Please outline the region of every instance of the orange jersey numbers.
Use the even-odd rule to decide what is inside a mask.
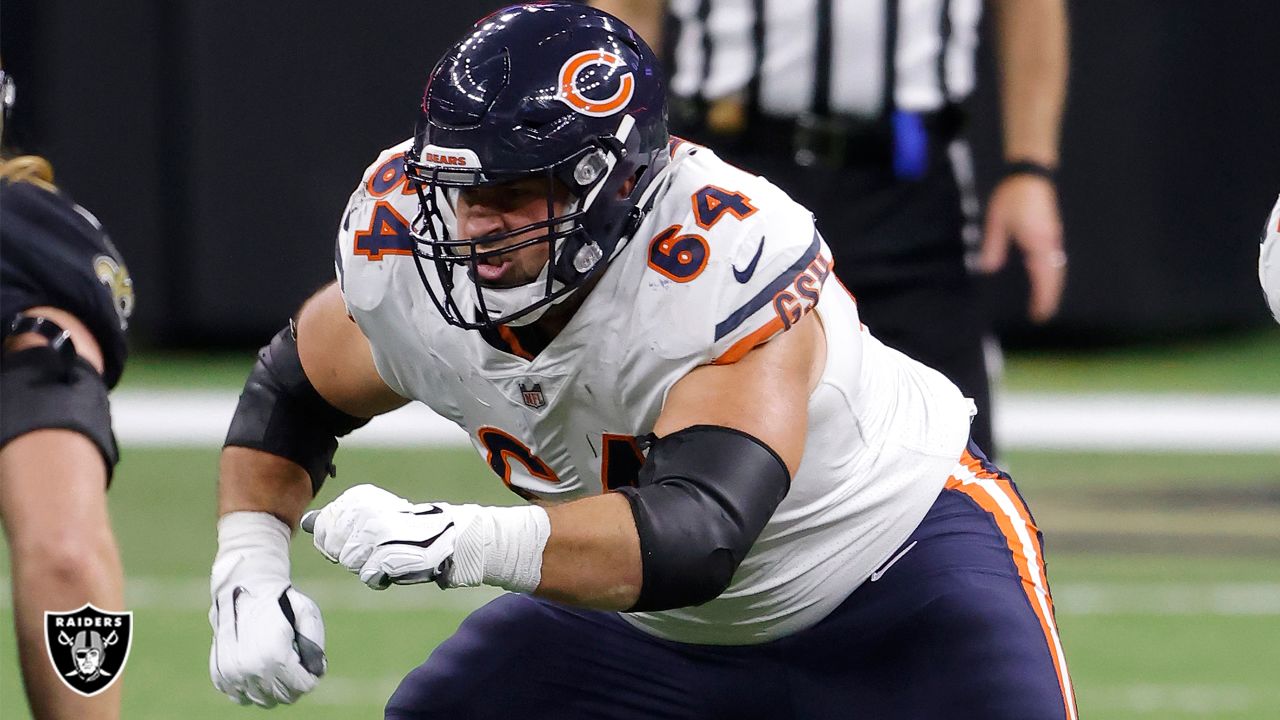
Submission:
[[[675,282],[684,283],[692,281],[705,269],[710,252],[707,240],[701,235],[689,233],[681,234],[684,228],[680,225],[671,225],[652,239],[649,248],[648,266]],[[727,213],[741,220],[755,213],[756,209],[745,194],[707,184],[691,196],[695,222],[702,230],[709,230]]]
[[[547,463],[531,451],[529,447],[514,437],[496,427],[484,426],[477,433],[478,438],[487,451],[486,462],[510,490],[531,502],[538,499],[535,494],[512,484],[513,461],[519,463],[533,476],[551,483],[559,483],[560,479]],[[601,433],[602,444],[600,474],[602,491],[607,492],[626,486],[636,486],[645,458],[636,437],[629,435]]]
[[[697,225],[705,230],[709,229],[721,219],[727,211],[740,220],[744,219],[757,211],[747,196],[739,192],[726,190],[709,184],[697,191],[692,197],[693,208]]]
[[[410,195],[415,192],[404,171],[404,153],[393,156],[379,166],[368,179],[367,186],[368,192],[375,197],[384,197],[400,187],[401,194]]]
[[[709,253],[709,247],[705,238],[692,234],[679,234],[683,227],[673,224],[654,237],[650,244],[648,262],[650,267],[675,282],[684,283],[693,280],[705,269]]]
[[[539,458],[525,445],[517,439],[497,428],[491,427],[481,427],[477,433],[478,438],[487,450],[486,460],[490,467],[502,480],[509,489],[527,500],[534,501],[537,496],[511,483],[512,460],[521,463],[532,476],[554,483],[560,483],[559,478],[546,462]]]
[[[606,492],[625,486],[636,486],[641,468],[645,459],[634,436],[605,433],[602,435],[601,480],[602,488]]]
[[[388,201],[378,201],[375,207],[370,225],[367,229],[356,232],[354,238],[354,254],[366,256],[370,261],[380,261],[384,255],[411,255],[413,251],[413,240],[409,232],[409,223]]]

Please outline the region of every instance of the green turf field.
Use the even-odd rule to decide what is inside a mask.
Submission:
[[[1029,351],[1008,356],[1004,384],[1008,390],[1032,392],[1094,392],[1155,393],[1180,392],[1241,394],[1246,393],[1280,394],[1280,329],[1272,325],[1256,331],[1231,334],[1209,340],[1199,337],[1161,343],[1150,343],[1113,349],[1069,352],[1055,351]]]
[[[1280,609],[1266,595],[1280,592],[1280,483],[1276,482],[1280,456],[1153,456],[1016,453],[1008,459],[1047,537],[1051,578],[1058,600],[1061,630],[1075,679],[1082,717],[1098,719],[1145,718],[1275,718],[1280,707]],[[130,582],[128,601],[135,611],[136,635],[126,675],[125,718],[251,717],[262,711],[237,708],[213,691],[208,682],[207,567],[213,551],[214,449],[127,451],[110,496],[114,520]],[[377,594],[319,557],[304,537],[294,544],[297,586],[313,594],[325,611],[331,672],[316,692],[294,708],[277,709],[273,715],[310,719],[374,717],[402,674],[421,660],[484,595],[481,591],[440,592],[433,587],[397,588]],[[351,450],[339,456],[343,483],[373,480],[403,494],[423,498],[509,503],[515,500],[469,451]],[[16,663],[8,602],[0,635],[0,718],[25,718]],[[342,485],[331,480],[320,500],[331,498]]]
[[[1081,717],[1102,720],[1167,718],[1280,719],[1280,449],[1268,455],[1225,455],[1013,452],[1005,458],[1045,533],[1062,637],[1075,681]],[[135,615],[136,636],[124,680],[125,719],[260,717],[262,710],[236,707],[212,689],[208,679],[207,571],[212,552],[217,449],[173,450],[126,448],[110,498],[129,582],[127,600]],[[305,536],[294,543],[295,580],[325,611],[331,672],[315,692],[295,707],[274,709],[272,718],[374,718],[402,675],[427,655],[486,594],[482,591],[440,592],[432,586],[374,592],[318,556]],[[1010,359],[1008,383],[1014,390],[1280,393],[1280,332],[1264,331],[1204,347],[1139,349],[1072,358],[1021,356]],[[411,498],[508,503],[517,501],[469,451],[361,450],[344,450],[339,457],[340,476],[327,485],[319,501],[326,501],[347,485],[370,480]],[[239,385],[252,358],[246,356],[146,355],[131,365],[123,387],[227,388]],[[0,599],[0,719],[26,718],[17,666],[6,581]],[[7,578],[7,553],[0,543],[0,569]]]

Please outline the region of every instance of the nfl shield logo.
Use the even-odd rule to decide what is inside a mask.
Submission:
[[[540,383],[532,383],[528,386],[523,382],[519,382],[519,389],[521,393],[522,402],[528,407],[532,409],[540,409],[546,405],[545,397],[542,390]]]
[[[76,610],[68,612],[45,612],[45,639],[47,652],[54,667],[64,684],[80,695],[91,697],[104,691],[116,681],[124,667],[131,647],[132,612],[107,612],[87,604]]]

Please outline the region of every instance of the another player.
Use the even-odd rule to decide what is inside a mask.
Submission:
[[[1270,214],[1262,234],[1259,261],[1259,278],[1271,312],[1274,318],[1280,323],[1280,199],[1278,199]]]
[[[1075,717],[1074,700],[1053,613],[1037,528],[1009,479],[966,444],[972,405],[941,375],[880,344],[859,324],[856,303],[832,278],[830,255],[808,212],[770,184],[719,161],[711,150],[667,138],[664,81],[649,48],[615,18],[577,4],[511,6],[483,19],[431,72],[415,138],[385,151],[364,175],[342,220],[337,249],[338,282],[307,301],[297,321],[261,352],[230,429],[221,465],[219,548],[213,571],[213,683],[236,700],[266,705],[293,700],[313,686],[324,667],[320,613],[289,581],[288,537],[330,469],[337,439],[374,415],[418,399],[466,429],[483,460],[530,505],[512,508],[410,502],[368,484],[350,489],[313,517],[316,547],[373,588],[434,581],[444,589],[485,584],[514,590],[475,613],[404,680],[386,707],[387,718],[788,718]]]
[[[79,696],[60,681],[45,646],[44,612],[76,610],[88,602],[103,610],[123,610],[122,569],[107,512],[106,489],[118,456],[106,393],[119,379],[126,359],[125,330],[134,302],[131,281],[122,260],[94,217],[57,190],[49,162],[37,156],[13,156],[5,149],[0,156],[0,326],[4,349],[0,361],[0,514],[11,553],[14,614],[23,677],[32,713],[38,719],[92,720],[119,717],[120,682],[94,697]],[[13,80],[0,71],[6,117],[14,99]]]

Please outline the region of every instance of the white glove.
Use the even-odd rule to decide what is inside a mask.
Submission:
[[[1270,309],[1277,322],[1280,322],[1280,200],[1278,200],[1269,217],[1263,232],[1259,261],[1259,278]]]
[[[440,580],[452,562],[456,541],[463,528],[473,520],[481,508],[475,505],[451,505],[442,503],[414,504],[381,488],[366,484],[350,488],[316,514],[304,519],[304,529],[310,527],[314,535],[314,546],[331,562],[339,563],[371,588],[381,590],[393,584],[413,584]]]
[[[252,703],[264,707],[292,703],[314,687],[326,669],[324,628],[319,609],[312,600],[291,587],[288,551],[290,531],[286,524],[266,512],[232,512],[218,520],[219,547],[213,566],[210,585],[213,604],[208,615],[214,636],[210,654],[210,674],[215,687],[243,706]]]
[[[487,584],[518,592],[533,592],[541,581],[542,554],[551,531],[547,512],[536,506],[507,508],[439,503],[415,504],[370,484],[350,488],[322,510],[303,517],[303,529],[314,532],[314,545],[330,561],[340,563],[373,589],[384,589],[391,584],[409,584],[434,581],[442,588],[469,587]]]

